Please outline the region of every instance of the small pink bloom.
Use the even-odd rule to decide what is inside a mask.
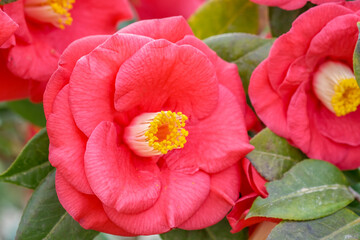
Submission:
[[[250,0],[252,1],[259,4],[271,6],[274,6],[282,8],[286,10],[293,10],[301,8],[305,5],[308,1],[314,4],[320,4],[332,2],[345,2],[345,0]]]
[[[52,74],[56,69],[60,54],[74,40],[88,35],[101,34],[109,34],[116,31],[116,26],[118,21],[131,18],[131,10],[128,1],[124,0],[111,0],[107,1],[87,0],[72,0],[62,1],[54,0],[50,1],[44,0],[19,0],[17,1],[0,7],[0,25],[1,29],[0,38],[0,100],[7,100],[30,96],[33,101],[41,101],[46,84]],[[5,44],[2,43],[3,34],[7,34],[10,30],[13,33]],[[14,32],[14,25],[18,26]],[[3,17],[6,13],[7,18]],[[6,29],[5,33],[2,29]]]
[[[234,204],[239,195],[240,181],[239,160],[254,148],[249,144],[243,114],[246,108],[245,97],[236,66],[222,60],[202,42],[196,38],[182,16],[158,20],[148,20],[135,23],[110,36],[96,36],[84,38],[74,42],[66,49],[60,59],[59,66],[51,78],[44,95],[44,106],[50,143],[50,163],[57,168],[56,187],[59,199],[64,208],[85,228],[121,235],[158,234],[177,228],[192,230],[207,227],[220,221]]]
[[[328,161],[343,169],[353,169],[360,166],[360,110],[358,106],[360,102],[360,89],[356,82],[352,67],[353,54],[358,35],[357,23],[360,19],[360,1],[337,4],[326,4],[315,7],[304,13],[294,22],[291,30],[276,40],[267,59],[261,63],[253,73],[250,83],[249,94],[254,107],[260,118],[269,128],[277,134],[289,140],[290,143],[299,148],[309,157]]]
[[[234,207],[231,212],[226,216],[232,228],[232,234],[240,231],[246,227],[250,227],[250,234],[251,234],[256,224],[266,221],[278,223],[282,220],[280,219],[271,218],[263,217],[253,217],[245,219],[247,214],[256,198],[258,197],[267,198],[268,194],[265,187],[266,180],[260,175],[252,165],[248,159],[245,158],[241,160],[242,169],[241,180],[241,197],[236,203]]]
[[[187,19],[191,14],[197,10],[197,8],[205,2],[205,0],[130,0],[133,4],[137,12],[140,19],[146,19],[161,18],[181,15]]]

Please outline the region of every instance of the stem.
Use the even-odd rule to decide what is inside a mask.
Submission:
[[[349,189],[352,194],[355,198],[356,200],[360,202],[360,193],[359,193],[356,191],[351,187],[349,187]]]

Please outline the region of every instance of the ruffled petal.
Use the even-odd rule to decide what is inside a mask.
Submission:
[[[1,28],[0,37],[0,47],[7,41],[8,41],[10,37],[14,34],[15,30],[18,28],[18,24],[11,19],[7,14],[0,9],[0,30]]]
[[[58,169],[61,173],[74,188],[84,193],[90,194],[92,191],[86,177],[84,167],[84,156],[86,143],[87,139],[76,126],[72,117],[68,101],[69,91],[69,87],[67,84],[56,97],[53,108],[53,113],[48,117],[47,124],[47,131],[50,139],[49,156],[49,160],[52,165]]]
[[[249,96],[254,107],[256,112],[261,120],[273,131],[279,135],[286,138],[289,134],[286,127],[287,123],[286,111],[286,107],[283,102],[281,98],[273,88],[270,83],[269,79],[268,60],[264,60],[253,72],[250,82],[249,89]]]
[[[348,14],[346,15],[337,17],[327,23],[321,30],[312,40],[306,54],[306,61],[309,66],[315,66],[321,63],[327,59],[335,59],[338,61],[343,61],[352,67],[353,51],[354,51],[356,42],[357,42],[358,30],[356,23],[360,21],[360,16],[353,14]]]
[[[274,218],[258,217],[253,217],[246,219],[245,220],[246,215],[254,201],[258,195],[254,193],[242,197],[237,201],[233,209],[227,216],[227,218],[232,228],[231,233],[235,233],[240,231],[246,227],[265,221],[279,222],[282,220]]]
[[[243,158],[245,159],[242,159],[242,166],[244,170],[248,182],[255,193],[262,197],[267,197],[268,195],[267,191],[266,190],[265,183],[267,182],[256,170],[251,163],[247,158]]]
[[[141,48],[141,47],[152,39],[144,37],[127,34],[115,34],[94,50],[89,54],[83,57],[77,62],[76,66],[73,70],[70,80],[70,102],[75,121],[78,126],[88,137],[101,121],[114,121],[115,116],[114,101],[114,96],[115,78],[120,66],[131,56]]]
[[[124,28],[119,31],[121,33],[128,33],[145,36],[155,39],[165,39],[171,42],[175,43],[183,38],[187,35],[193,35],[191,28],[183,17],[177,16],[179,17],[174,17],[162,19],[146,20],[140,22],[136,22]]]
[[[134,1],[134,6],[138,14],[140,19],[147,19],[162,18],[180,15],[187,18],[206,0],[184,0],[180,1],[176,0],[141,0],[139,1]]]
[[[91,36],[87,37],[77,40],[70,44],[66,50],[64,51],[59,60],[59,66],[48,82],[46,90],[44,94],[44,110],[46,118],[52,111],[52,106],[56,96],[61,89],[67,84],[69,83],[70,76],[74,68],[77,61],[83,56],[88,54],[96,47],[105,41],[109,36],[103,35],[98,35],[96,36]]]
[[[94,195],[90,195],[78,192],[72,185],[68,183],[62,175],[58,172],[56,172],[56,190],[59,200],[61,204],[65,209],[75,220],[79,222],[82,227],[86,229],[92,229],[98,231],[116,235],[127,236],[135,236],[127,232],[122,229],[114,224],[107,216],[104,211],[102,204]]]
[[[345,14],[352,13],[352,11],[340,5],[334,4],[326,4],[310,9],[296,19],[293,23],[293,27],[288,33],[281,36],[274,43],[269,54],[268,65],[269,73],[268,73],[271,85],[276,90],[282,82],[286,75],[289,67],[297,58],[305,54],[312,39],[328,22],[337,17]]]
[[[5,60],[0,56],[0,77],[1,75],[0,84],[0,101],[9,100],[13,100],[18,99],[25,98],[29,96],[29,81],[27,80],[22,79],[15,76],[7,69]]]
[[[217,107],[209,117],[199,122],[191,122],[185,127],[190,134],[187,138],[187,142],[183,148],[169,153],[165,156],[167,163],[171,169],[183,171],[194,171],[198,168],[210,173],[215,173],[223,170],[233,165],[253,149],[249,142],[243,115],[241,108],[238,104],[236,99],[231,92],[224,87],[220,86],[219,92],[219,101]]]
[[[215,72],[212,64],[202,52],[191,46],[178,46],[163,39],[154,41],[146,45],[138,51],[121,66],[118,73],[116,81],[115,100],[115,108],[119,111],[126,111],[138,107],[145,112],[155,112],[168,109],[178,112],[180,111],[189,117],[194,117],[200,119],[209,115],[214,109],[218,100],[218,84]]]
[[[223,171],[216,174],[210,175],[210,193],[207,199],[195,214],[183,224],[178,227],[180,228],[190,230],[200,229],[208,227],[215,224],[224,218],[224,217],[235,203],[239,196],[240,186],[240,168],[238,164],[236,164]]]
[[[116,32],[117,24],[119,21],[132,19],[132,11],[128,0],[108,0],[103,2],[95,0],[76,0],[70,12],[73,19],[71,26],[66,26],[65,29],[61,29],[53,27],[49,28],[47,26],[40,29],[38,25],[32,29],[32,34],[37,40],[41,39],[47,42],[47,44],[53,47],[57,52],[62,53],[69,44],[75,40],[87,36],[93,35],[112,34]]]
[[[163,233],[178,226],[193,215],[201,206],[209,195],[210,177],[206,174],[200,171],[194,174],[184,174],[172,171],[166,168],[166,166],[161,169],[162,185],[160,197],[153,207],[143,212],[136,214],[123,214],[119,213],[114,209],[104,206],[105,211],[112,221],[123,228],[127,231],[139,235],[147,235]]]
[[[159,197],[161,188],[161,183],[159,177],[159,170],[157,166],[146,158],[139,158],[135,156],[124,146],[118,145],[120,140],[117,132],[116,125],[110,122],[102,122],[96,128],[91,135],[87,144],[85,156],[85,162],[86,174],[92,189],[97,197],[107,206],[113,208],[118,212],[129,214],[137,213],[145,210],[149,208],[156,202]]]

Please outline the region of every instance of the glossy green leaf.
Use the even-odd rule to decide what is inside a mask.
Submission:
[[[329,216],[322,218],[310,221],[290,222],[282,222],[275,227],[270,234],[267,239],[268,240],[338,240],[355,240],[360,239],[360,219],[358,215],[347,209],[343,209]]]
[[[268,55],[271,47],[275,39],[266,39],[259,37],[255,35],[243,33],[229,33],[210,37],[203,41],[222,58],[226,61],[231,62],[236,64],[238,68],[239,74],[242,80],[245,91],[247,93],[249,83],[251,75],[253,71]]]
[[[3,5],[17,1],[18,0],[0,0],[0,5]]]
[[[258,30],[258,8],[256,4],[251,2],[248,0],[209,0],[204,4],[190,17],[188,21],[194,33],[198,38],[203,39],[215,35],[232,32],[243,32],[256,34]]]
[[[23,99],[25,100],[19,100],[15,101],[7,102],[7,105],[10,109],[18,114],[25,119],[36,125],[41,127],[45,127],[46,125],[46,121],[43,108],[43,104],[42,103],[36,104],[31,102],[27,99]]]
[[[309,3],[307,3],[303,8],[291,11],[284,10],[280,8],[276,7],[269,7],[269,13],[271,32],[273,37],[277,37],[289,31],[292,25],[292,22],[301,14],[309,9],[316,5]]]
[[[84,229],[65,211],[59,202],[57,196],[55,189],[55,170],[50,174],[49,174],[34,192],[24,212],[17,232],[16,239],[19,240],[52,240],[75,239],[93,239],[99,232]]]
[[[360,86],[360,35],[359,33],[358,38],[354,52],[353,57],[353,67],[356,80],[359,86]],[[357,25],[360,33],[360,22],[358,22]]]
[[[252,138],[250,142],[255,148],[254,150],[247,155],[247,157],[253,165],[262,176],[269,181],[280,179],[283,175],[286,172],[293,166],[300,161],[307,157],[299,150],[291,146],[287,141],[287,140],[278,136],[267,128],[264,129],[254,137]]]
[[[7,171],[0,175],[0,181],[3,181],[12,183],[33,189],[37,187],[38,185],[48,174],[53,168],[50,164],[48,160],[48,156],[49,140],[47,134],[46,129],[42,129],[39,133],[34,136],[25,146],[20,154]]]
[[[277,218],[289,220],[308,220],[323,217],[333,213],[343,208],[353,201],[354,197],[348,188],[348,183],[346,178],[340,170],[333,165],[325,161],[308,159],[310,160],[304,160],[298,163],[287,172],[284,175],[282,179],[273,181],[266,184],[266,186],[269,196],[265,199],[258,197],[254,202],[246,218],[258,216]]]
[[[244,230],[235,234],[230,233],[231,228],[228,223],[226,219],[222,220],[222,221],[215,225],[201,230],[189,231],[178,229],[173,230],[167,233],[160,235],[163,240],[248,240],[248,234],[246,230]]]

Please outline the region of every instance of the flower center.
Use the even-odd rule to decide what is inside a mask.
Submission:
[[[188,136],[188,131],[185,130],[185,121],[189,118],[180,112],[176,113],[169,111],[163,111],[155,113],[145,113],[135,118],[129,126],[125,130],[125,140],[133,151],[140,156],[146,157],[167,154],[170,150],[183,148],[186,141],[186,136]]]
[[[76,0],[25,0],[24,9],[26,16],[31,19],[40,22],[45,23],[49,23],[61,29],[65,29],[65,25],[71,25],[73,20],[70,13],[68,11],[73,8],[73,4]]]
[[[346,115],[357,110],[358,105],[360,105],[360,89],[355,79],[355,77],[351,69],[346,65],[342,63],[337,62],[329,61],[320,66],[319,70],[314,76],[313,87],[316,94],[319,99],[327,108],[338,116],[338,117]]]

